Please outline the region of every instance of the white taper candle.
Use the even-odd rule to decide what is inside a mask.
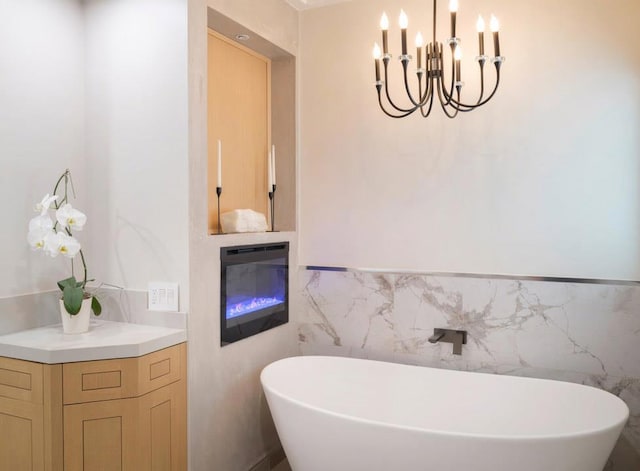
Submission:
[[[276,158],[275,145],[272,145],[272,157],[271,161],[272,167],[272,184],[276,186]]]
[[[272,170],[273,172],[272,161],[272,155],[270,151],[268,154],[267,166],[268,174],[268,189],[267,187],[268,192],[272,192],[273,179],[273,175]]]
[[[222,187],[222,178],[221,151],[221,140],[218,140],[218,151],[217,172],[217,187]]]

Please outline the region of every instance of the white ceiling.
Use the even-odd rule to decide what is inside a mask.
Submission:
[[[303,10],[321,7],[332,4],[341,3],[351,0],[284,0],[289,4],[298,10]]]

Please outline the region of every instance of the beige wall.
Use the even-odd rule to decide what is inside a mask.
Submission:
[[[431,37],[431,4],[422,0],[360,0],[301,13],[300,38],[301,83],[300,264],[434,271],[548,275],[640,280],[640,138],[640,31],[634,24],[640,13],[640,3],[626,0],[569,0],[562,2],[547,0],[460,0],[459,33],[464,42],[463,79],[472,90],[476,83],[477,36],[474,29],[477,14],[495,13],[500,17],[502,53],[507,56],[501,88],[492,102],[479,110],[450,121],[437,108],[427,120],[414,116],[397,121],[384,116],[378,108],[374,85],[373,42],[381,40],[377,22],[385,9],[392,20],[390,35],[392,82],[399,82],[397,14],[402,6],[409,15],[410,45],[419,25],[425,37]],[[448,36],[447,13],[441,11],[440,38]]]
[[[207,5],[294,55],[297,50],[297,12],[281,1],[217,1],[189,0],[189,56],[190,162],[189,196],[190,214],[190,286],[191,308],[188,326],[189,344],[189,447],[190,469],[194,471],[222,470],[227,471],[245,471],[279,446],[278,441],[259,382],[259,373],[268,363],[296,353],[295,306],[290,305],[290,323],[222,348],[219,333],[220,273],[219,253],[222,246],[289,240],[291,244],[290,265],[297,266],[297,236],[295,232],[212,236],[207,236],[207,210],[206,63]],[[295,293],[296,271],[292,270],[290,292]]]

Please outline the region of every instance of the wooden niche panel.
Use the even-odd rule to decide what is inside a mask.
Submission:
[[[208,34],[208,183],[209,233],[217,233],[217,178],[218,140],[222,141],[222,182],[221,213],[236,209],[252,209],[268,216],[267,175],[267,155],[270,143],[271,71],[271,60],[209,29]]]

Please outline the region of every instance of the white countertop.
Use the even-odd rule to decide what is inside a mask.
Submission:
[[[186,330],[139,324],[91,320],[89,332],[81,334],[64,334],[60,324],[31,329],[0,336],[0,356],[50,364],[118,358],[137,357],[184,342],[187,338]]]

